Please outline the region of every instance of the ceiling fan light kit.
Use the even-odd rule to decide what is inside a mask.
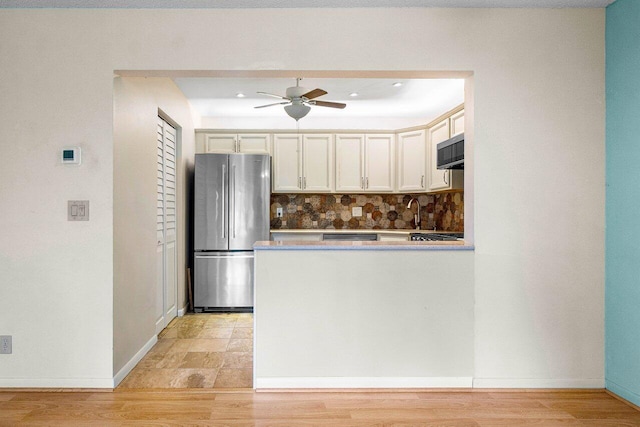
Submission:
[[[281,99],[286,101],[253,107],[256,108],[263,108],[278,105],[283,105],[286,113],[297,121],[307,115],[311,109],[311,105],[333,108],[344,109],[347,104],[327,101],[317,101],[313,99],[327,94],[327,92],[321,89],[317,88],[310,91],[304,88],[299,86],[300,78],[296,78],[296,86],[287,88],[286,91],[286,97],[265,92],[256,92],[259,94]]]
[[[308,105],[300,104],[293,104],[283,107],[288,115],[293,118],[297,121],[301,118],[305,117],[311,109]]]

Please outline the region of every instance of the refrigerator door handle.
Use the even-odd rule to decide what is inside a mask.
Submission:
[[[232,175],[231,173],[232,185],[230,191],[232,193],[233,201],[233,206],[232,208],[233,210],[231,214],[229,214],[233,217],[231,218],[233,223],[232,226],[233,234],[233,238],[237,237],[236,236],[236,223],[235,219],[236,211],[235,213],[236,207],[236,189],[235,185],[236,183],[236,167],[235,163],[232,167]]]
[[[222,235],[223,239],[226,238],[226,208],[225,201],[226,197],[225,190],[225,184],[224,184],[226,173],[225,166],[223,163],[222,168],[221,178],[222,188],[222,200],[221,207],[222,215],[221,227]]]

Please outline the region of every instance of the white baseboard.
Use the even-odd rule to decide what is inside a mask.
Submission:
[[[590,379],[515,379],[511,378],[507,379],[497,378],[473,378],[473,388],[562,388],[585,389],[603,389],[605,384],[604,378]]]
[[[115,388],[131,371],[157,342],[158,340],[157,335],[155,335],[120,369],[113,379],[112,383],[112,387]]]
[[[254,389],[273,389],[302,388],[342,388],[346,389],[353,388],[468,388],[472,387],[472,377],[265,377],[261,378],[257,377],[254,384]]]
[[[68,388],[72,389],[83,388],[89,389],[98,388],[113,389],[113,378],[30,378],[26,379],[20,378],[2,378],[0,381],[0,388]]]
[[[188,308],[188,307],[186,304],[185,306],[177,311],[177,316],[179,317],[183,317],[186,312],[187,312]]]

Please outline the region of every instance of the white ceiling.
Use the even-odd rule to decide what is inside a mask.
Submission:
[[[605,7],[616,0],[0,0],[0,8],[168,8],[172,9],[187,8],[293,8],[322,8],[391,7],[456,7],[479,8],[492,7],[505,8],[555,8],[576,7],[599,8]]]
[[[345,110],[317,106],[313,106],[309,115],[300,120],[306,122],[320,119],[326,122],[332,120],[344,123],[351,119],[356,127],[365,120],[376,119],[383,128],[382,121],[405,122],[408,126],[427,123],[447,111],[464,102],[464,79],[438,79],[324,78],[306,78],[301,81],[300,86],[310,89],[321,88],[329,93],[316,99],[347,103]],[[246,122],[245,126],[236,125],[236,127],[252,127],[250,123],[260,123],[269,118],[286,118],[288,123],[293,123],[293,119],[289,119],[281,105],[257,109],[253,107],[279,102],[277,98],[256,94],[261,91],[279,95],[285,95],[286,87],[295,86],[295,78],[175,78],[175,82],[201,116],[215,118],[217,123],[237,123],[240,118]],[[246,97],[238,98],[237,93],[242,93]],[[397,82],[401,82],[403,86],[393,86]],[[354,92],[358,94],[355,98],[349,95]]]

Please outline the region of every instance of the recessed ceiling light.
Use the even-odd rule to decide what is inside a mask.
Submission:
[[[351,97],[355,97],[359,96],[359,94],[355,92],[353,92],[348,95]]]
[[[246,96],[242,93],[240,92],[236,94],[236,97],[240,98],[244,98]]]
[[[393,83],[393,86],[395,87],[399,87],[403,85],[403,83],[401,82],[397,82]]]

